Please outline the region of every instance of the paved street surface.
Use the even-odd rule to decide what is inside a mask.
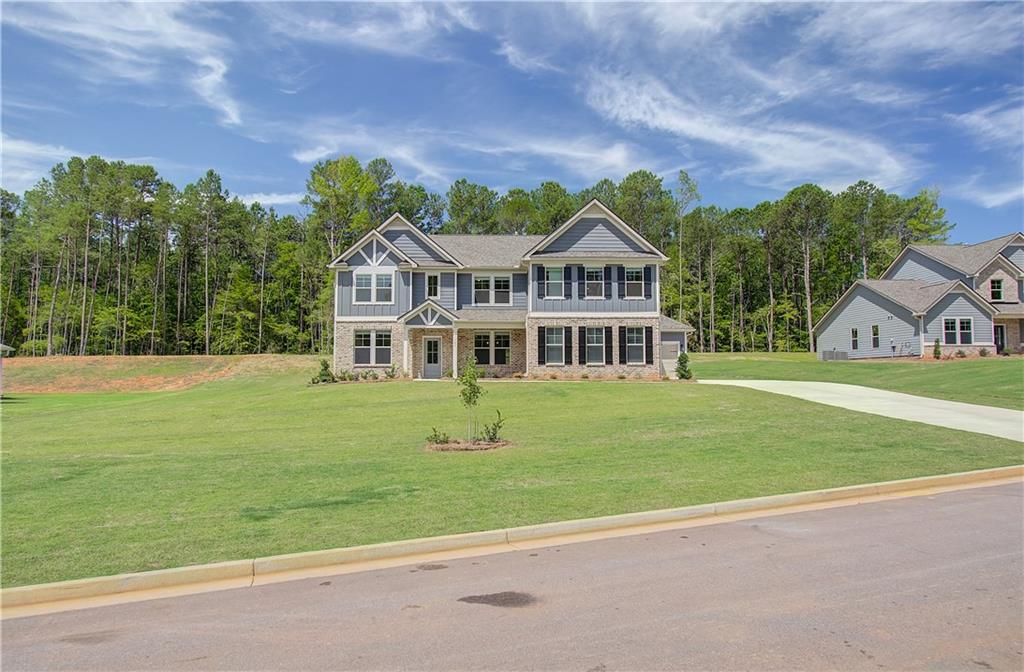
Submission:
[[[1024,442],[1024,412],[1015,410],[929,398],[856,385],[820,382],[764,380],[699,380],[704,384],[739,386],[798,398],[857,411],[1015,440]]]
[[[698,669],[1006,669],[1023,669],[1022,512],[1024,487],[1017,483],[533,550],[115,606],[3,621],[2,669],[189,670],[220,669],[551,669],[588,671]]]

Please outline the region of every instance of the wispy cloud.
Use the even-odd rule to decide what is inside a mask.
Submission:
[[[963,184],[952,189],[950,193],[964,200],[972,202],[987,208],[996,208],[1024,200],[1024,180],[1018,179],[1008,181],[1000,181],[1000,178],[980,173],[976,173],[966,180]]]
[[[947,114],[946,118],[976,138],[983,146],[1018,152],[1024,145],[1024,90],[1017,90],[1013,95],[966,113],[958,114]]]
[[[0,172],[3,187],[16,193],[21,193],[35,185],[49,170],[54,164],[65,161],[72,156],[82,154],[64,146],[39,143],[11,137],[5,134],[0,139]]]
[[[529,73],[546,72],[562,72],[562,69],[550,63],[543,57],[539,55],[529,54],[512,42],[504,39],[495,53],[504,57],[513,68]]]
[[[305,192],[283,193],[268,192],[270,193],[259,192],[239,195],[240,200],[249,205],[257,202],[265,206],[286,205],[299,203],[306,196]]]
[[[241,123],[240,105],[231,92],[225,77],[229,66],[226,54],[232,46],[228,39],[203,27],[195,18],[212,14],[201,5],[169,3],[5,3],[2,21],[6,24],[68,49],[73,55],[64,63],[77,77],[102,83],[119,81],[159,88],[176,79],[194,92],[200,100],[219,113],[221,122],[229,126]]]

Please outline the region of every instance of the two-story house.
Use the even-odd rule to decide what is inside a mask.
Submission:
[[[902,251],[878,280],[858,280],[819,321],[815,328],[819,357],[824,358],[831,353],[843,353],[849,358],[904,356],[924,356],[930,354],[937,339],[945,356],[960,350],[972,355],[984,348],[990,351],[1018,350],[1024,346],[1024,236],[1019,232],[971,245],[910,245]]]
[[[438,378],[455,375],[467,357],[473,357],[489,376],[522,376],[656,377],[662,375],[661,359],[675,359],[693,328],[660,315],[659,271],[667,257],[599,201],[594,199],[550,235],[426,235],[397,213],[354,243],[329,265],[335,272],[335,324],[333,365],[336,372],[395,369],[414,378]]]

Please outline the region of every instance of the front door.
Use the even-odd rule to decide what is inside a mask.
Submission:
[[[436,337],[424,337],[423,342],[424,363],[423,368],[423,377],[427,379],[440,379],[442,374],[441,363],[441,338]]]
[[[996,324],[994,327],[994,339],[997,353],[1001,353],[1005,348],[1006,343],[1005,330],[1005,325],[1001,324]]]

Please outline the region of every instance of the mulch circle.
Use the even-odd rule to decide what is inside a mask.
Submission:
[[[427,443],[427,450],[438,452],[472,452],[492,450],[504,447],[511,445],[509,441],[502,440],[495,442],[478,442],[452,441],[442,444]]]

